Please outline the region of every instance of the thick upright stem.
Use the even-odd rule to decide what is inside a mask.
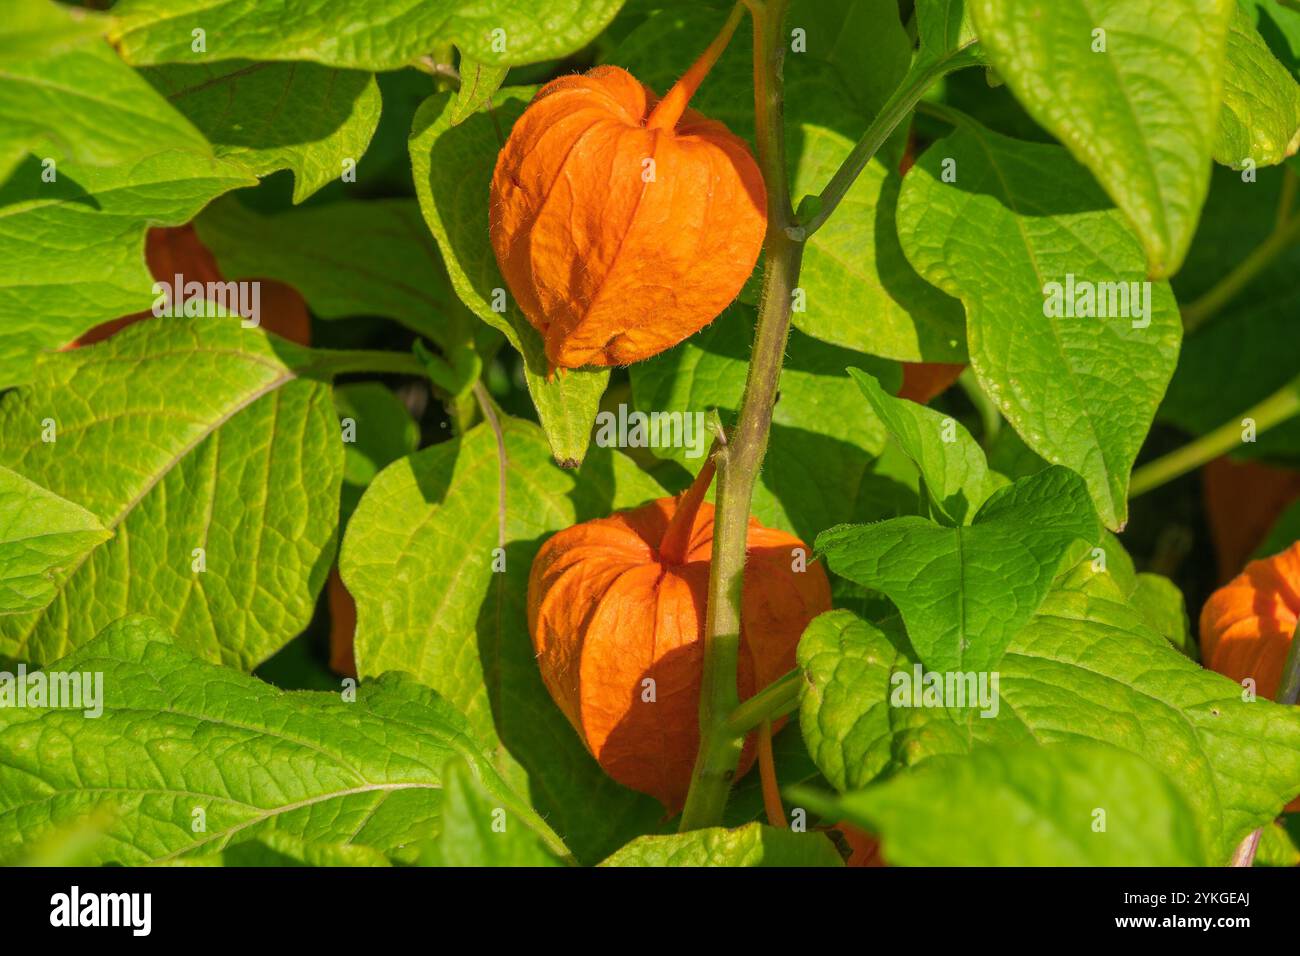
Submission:
[[[789,0],[748,0],[754,23],[756,136],[767,192],[768,214],[762,299],[739,421],[715,459],[718,473],[714,537],[707,606],[700,711],[701,742],[680,827],[683,831],[716,825],[720,821],[744,742],[727,725],[739,702],[736,680],[740,637],[740,612],[749,514],[755,481],[766,451],[773,410],[789,328],[792,298],[802,255],[802,243],[791,237],[793,218],[786,173],[781,68],[784,49],[780,30]]]

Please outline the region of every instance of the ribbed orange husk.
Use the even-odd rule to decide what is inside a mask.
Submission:
[[[1241,574],[1213,593],[1202,609],[1200,627],[1202,658],[1208,667],[1237,681],[1254,678],[1258,695],[1274,698],[1279,687],[1283,668],[1300,612],[1300,541],[1270,558],[1250,562]]]
[[[564,76],[544,86],[516,123],[497,161],[491,187],[490,234],[498,264],[525,317],[544,336],[547,359],[556,367],[627,365],[666,350],[711,322],[735,298],[756,264],[767,224],[763,177],[745,143],[721,124],[688,109],[672,129],[647,129],[646,122],[659,98],[620,67],[601,66],[583,75]],[[649,160],[653,160],[653,181],[645,182]]]
[[[707,586],[712,545],[714,508],[705,502],[696,515],[683,564],[662,562],[658,548],[679,500],[666,497],[634,510],[579,524],[557,533],[543,545],[532,565],[528,593],[529,627],[542,676],[553,698],[605,771],[620,783],[658,798],[671,813],[683,806],[698,745],[698,713]],[[744,700],[793,668],[798,639],[811,619],[831,606],[828,580],[820,564],[810,564],[801,572],[792,571],[792,549],[807,547],[794,536],[749,522],[737,689]],[[744,773],[753,762],[753,746],[747,746],[738,772]],[[646,678],[654,679],[655,702],[643,701]]]

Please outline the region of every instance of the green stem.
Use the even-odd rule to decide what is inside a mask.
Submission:
[[[847,194],[861,172],[916,105],[935,80],[945,72],[947,60],[938,60],[916,65],[885,104],[823,190],[815,199],[806,199],[800,204],[801,213],[806,207],[810,213],[803,224],[803,239],[808,239],[817,231]]]
[[[767,192],[768,213],[762,298],[745,390],[736,427],[715,456],[718,476],[713,549],[708,590],[700,705],[700,746],[679,828],[685,831],[719,824],[740,757],[742,743],[727,725],[739,703],[737,681],[740,635],[740,611],[749,517],[755,481],[765,455],[775,398],[789,329],[793,290],[797,283],[803,245],[792,236],[793,216],[786,173],[781,66],[785,46],[780,31],[789,0],[746,0],[754,23],[754,54],[756,139]]]
[[[418,358],[414,354],[379,350],[313,350],[313,360],[304,368],[304,372],[332,376],[355,373],[395,374],[427,377],[427,372]]]
[[[802,680],[802,673],[797,669],[788,673],[742,703],[732,713],[726,723],[727,730],[738,739],[742,739],[751,731],[767,720],[775,720],[793,711],[797,706]]]
[[[1300,215],[1281,221],[1276,229],[1239,264],[1202,296],[1182,309],[1182,315],[1185,333],[1192,333],[1212,319],[1287,248],[1300,238]]]
[[[1210,461],[1239,447],[1242,441],[1240,421],[1230,421],[1184,446],[1135,470],[1130,485],[1130,497],[1135,497],[1160,486]],[[1256,434],[1260,433],[1300,413],[1300,378],[1289,383],[1256,405],[1241,414],[1241,419],[1254,419]]]

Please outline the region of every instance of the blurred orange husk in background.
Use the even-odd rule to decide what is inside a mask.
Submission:
[[[156,227],[149,230],[146,237],[146,262],[154,280],[171,284],[176,275],[182,276],[183,281],[204,283],[224,281],[214,256],[202,243],[191,224],[178,227]],[[276,280],[259,279],[260,288],[261,328],[301,345],[311,345],[310,319],[305,301],[291,286]],[[92,328],[65,346],[65,350],[91,345],[109,338],[122,329],[137,322],[155,318],[151,311],[144,311],[108,321]]]
[[[922,404],[927,404],[955,383],[965,368],[965,364],[935,363],[902,363],[903,381],[898,397]]]
[[[1276,468],[1254,461],[1239,462],[1221,457],[1207,463],[1202,472],[1206,516],[1217,557],[1218,581],[1223,584],[1239,571],[1264,540],[1280,514],[1293,502],[1300,498],[1300,472]]]

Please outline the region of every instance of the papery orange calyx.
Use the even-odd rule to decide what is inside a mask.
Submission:
[[[528,592],[529,628],[542,677],[554,700],[603,769],[618,782],[656,797],[672,812],[683,806],[699,744],[698,715],[708,581],[713,542],[714,506],[704,500],[714,472],[709,462],[686,493],[569,527],[546,540],[532,564]],[[742,701],[793,669],[798,638],[812,618],[831,607],[829,584],[823,568],[815,563],[795,571],[794,549],[808,549],[797,537],[749,521],[746,570],[741,606],[741,649],[736,686]],[[744,773],[754,760],[753,740],[744,749],[738,773]]]
[[[622,68],[602,65],[583,75],[562,77],[544,86],[514,126],[498,158],[491,185],[490,234],[498,265],[524,316],[543,336],[548,363],[554,367],[626,365],[662,352],[711,322],[738,294],[757,261],[766,228],[766,197],[762,176],[746,144],[722,124],[690,110],[688,103],[724,49],[739,16],[734,16],[708,49],[662,99]]]

